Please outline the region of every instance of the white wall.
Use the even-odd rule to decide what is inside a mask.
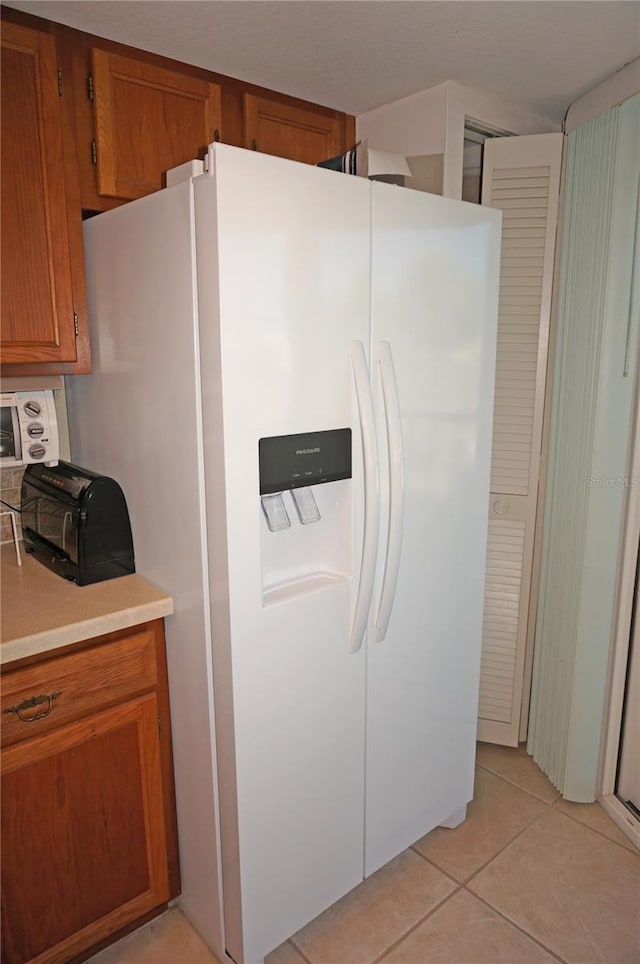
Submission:
[[[445,141],[447,82],[360,115],[356,119],[356,139],[367,140],[370,148],[402,154],[406,156],[440,154],[444,153]]]
[[[470,119],[493,128],[515,134],[539,133],[560,130],[559,124],[497,98],[452,82],[447,81],[437,86],[360,115],[356,119],[356,134],[358,139],[367,139],[369,147],[410,156],[437,154],[444,154],[444,172],[443,195],[456,198],[461,198],[465,120]]]
[[[636,94],[640,92],[640,57],[625,66],[571,104],[566,116],[565,129],[567,133],[612,108],[621,104]]]

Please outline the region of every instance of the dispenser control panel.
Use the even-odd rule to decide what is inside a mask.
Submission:
[[[317,484],[351,478],[352,472],[352,447],[351,428],[260,438],[259,443],[259,464],[260,494],[264,495]]]

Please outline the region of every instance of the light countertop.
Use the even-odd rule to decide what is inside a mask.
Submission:
[[[173,604],[170,596],[137,574],[124,576],[80,588],[49,570],[31,556],[22,551],[23,567],[18,567],[13,544],[0,546],[1,611],[0,620],[0,663],[5,663],[126,628],[172,614]]]

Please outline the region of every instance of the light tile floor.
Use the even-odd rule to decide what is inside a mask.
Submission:
[[[585,964],[640,964],[640,855],[597,804],[583,805],[564,802],[525,751],[478,744],[475,798],[469,807],[466,821],[455,830],[435,829],[304,928],[266,958],[266,964],[482,964],[540,964],[557,961]],[[91,959],[91,964],[216,964],[216,960],[176,907]]]

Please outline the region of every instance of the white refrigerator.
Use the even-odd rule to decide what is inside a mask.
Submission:
[[[174,595],[167,633],[182,880],[181,907],[219,957],[252,964],[433,827],[460,822],[472,797],[487,519],[497,312],[500,213],[484,208],[217,144],[210,147],[203,174],[194,163],[170,177],[172,187],[88,220],[85,228],[94,374],[68,380],[72,461],[116,478],[124,488],[130,510],[138,571]]]

